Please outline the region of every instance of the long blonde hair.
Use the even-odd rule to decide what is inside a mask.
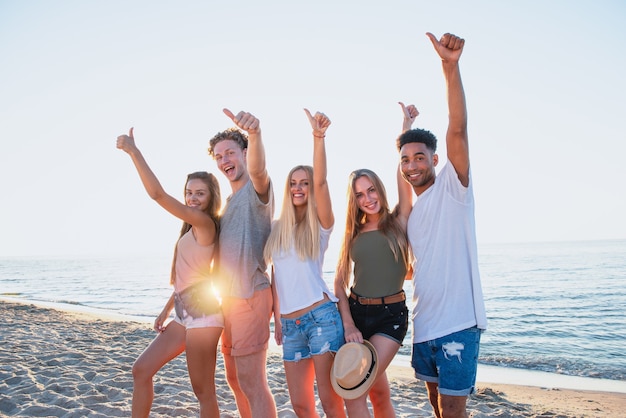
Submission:
[[[352,273],[352,262],[350,252],[354,240],[361,231],[366,220],[366,215],[359,207],[356,196],[355,189],[356,180],[362,177],[367,177],[373,185],[378,195],[380,206],[380,217],[378,223],[379,230],[385,235],[396,260],[402,260],[409,268],[409,261],[410,257],[407,237],[405,232],[397,221],[397,210],[390,211],[385,188],[379,177],[372,171],[368,169],[360,169],[352,172],[349,177],[349,183],[347,193],[347,211],[345,231],[336,271],[337,276],[342,277],[346,290]]]
[[[185,193],[189,180],[198,179],[204,182],[208,189],[210,198],[208,206],[203,212],[209,215],[216,225],[216,237],[219,236],[219,214],[221,206],[221,194],[218,179],[211,173],[202,171],[189,174],[185,182]],[[177,254],[178,240],[175,247],[170,276],[170,284],[174,284],[176,276],[175,267]],[[184,221],[179,235],[179,239],[192,228],[192,225]],[[219,246],[216,245],[213,253],[214,259],[216,258]],[[218,243],[217,238],[214,242]]]
[[[315,201],[315,193],[313,185],[313,167],[306,165],[298,165],[289,172],[285,185],[283,202],[280,216],[273,224],[271,232],[264,248],[264,259],[270,264],[273,253],[284,253],[295,247],[296,253],[301,260],[318,258],[320,253],[320,235],[319,230],[320,226]],[[295,209],[291,196],[291,183],[292,175],[299,170],[304,170],[309,180],[307,204],[304,220],[297,222]]]

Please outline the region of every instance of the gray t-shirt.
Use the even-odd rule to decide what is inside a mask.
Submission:
[[[229,197],[220,220],[219,251],[219,264],[220,278],[224,284],[224,296],[240,298],[251,298],[255,291],[270,287],[270,281],[266,271],[267,267],[263,257],[263,250],[271,229],[271,222],[274,210],[274,200],[272,184],[270,180],[268,203],[263,203],[259,198],[250,179],[245,186]]]

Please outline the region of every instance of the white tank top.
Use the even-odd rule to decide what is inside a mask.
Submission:
[[[320,256],[315,260],[309,259],[301,260],[293,248],[287,253],[272,254],[274,269],[274,278],[280,306],[280,313],[284,315],[306,308],[323,299],[325,293],[333,302],[337,302],[335,295],[329,289],[323,278],[323,265],[324,255],[328,247],[332,228],[327,230],[320,227]]]

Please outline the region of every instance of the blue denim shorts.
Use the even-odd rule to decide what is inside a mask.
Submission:
[[[329,301],[297,318],[289,319],[281,318],[282,329],[283,361],[296,361],[309,358],[313,355],[320,355],[330,351],[334,353],[344,344],[344,333],[342,321],[336,303]]]
[[[478,356],[481,330],[476,327],[472,327],[437,339],[413,344],[412,359],[412,366],[415,371],[416,378],[429,382],[438,383],[438,390],[442,395],[465,396],[473,393],[476,379]]]

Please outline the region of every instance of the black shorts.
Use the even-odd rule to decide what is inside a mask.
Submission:
[[[348,298],[351,314],[356,326],[362,334],[364,339],[369,339],[374,335],[379,334],[384,335],[402,345],[408,329],[408,309],[405,301],[388,304],[372,305],[363,305],[353,298]]]

